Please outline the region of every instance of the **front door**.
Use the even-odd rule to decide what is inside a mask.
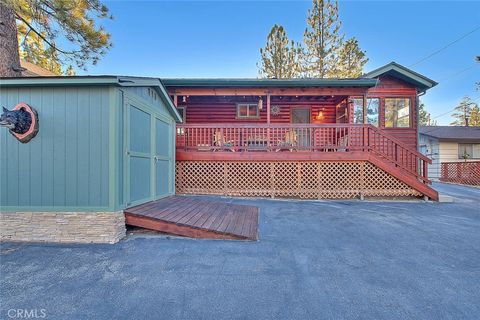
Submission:
[[[291,114],[291,124],[310,124],[310,107],[293,107]],[[297,141],[298,146],[300,149],[305,148],[305,149],[310,147],[310,130],[305,128],[296,129]]]

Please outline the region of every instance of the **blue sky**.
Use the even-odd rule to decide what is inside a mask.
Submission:
[[[105,27],[112,35],[114,46],[98,64],[78,74],[113,74],[164,77],[256,77],[259,48],[265,44],[266,37],[274,23],[285,26],[289,38],[301,41],[306,24],[307,9],[312,5],[310,1],[105,1],[115,19],[104,23]],[[343,22],[342,32],[348,37],[355,36],[369,58],[365,71],[372,70],[391,61],[395,61],[408,67],[451,42],[480,26],[480,1],[339,1],[340,17]],[[439,124],[446,124],[450,122],[449,114],[437,117],[453,108],[467,94],[480,103],[480,91],[476,91],[474,83],[480,80],[480,64],[474,62],[474,55],[480,55],[480,30],[477,31],[428,59],[411,68],[437,81],[439,85],[427,93],[422,99]]]

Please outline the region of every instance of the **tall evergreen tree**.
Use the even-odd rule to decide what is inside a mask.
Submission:
[[[261,77],[270,78],[294,78],[300,76],[299,53],[300,49],[299,45],[289,40],[283,27],[275,24],[272,28],[267,38],[267,42],[265,47],[260,49],[261,60],[257,65],[259,69],[259,73]]]
[[[72,65],[69,65],[64,72],[64,75],[69,76],[74,76],[76,74],[75,70]]]
[[[476,106],[473,106],[470,114],[469,125],[472,126],[480,126],[480,109],[478,105],[474,105]]]
[[[478,105],[469,97],[465,96],[460,102],[458,106],[454,108],[454,114],[453,112],[451,116],[455,119],[451,123],[451,125],[461,126],[465,126],[467,123],[466,117],[467,118],[469,119],[468,124],[471,125],[471,120],[470,122],[472,110],[474,108],[478,109]]]
[[[338,65],[337,70],[333,75],[340,78],[355,78],[360,77],[363,73],[363,69],[364,65],[368,62],[365,52],[360,49],[357,38],[351,38],[343,43],[339,51],[338,58]]]
[[[13,9],[4,2],[4,0],[0,0],[0,77],[14,77],[21,76],[21,70],[18,46],[18,42],[16,28],[15,13]]]
[[[27,31],[28,27],[23,23],[21,22],[17,24],[20,54],[20,58],[24,60],[39,66],[58,75],[62,75],[62,69],[59,61],[57,52],[51,47],[45,48],[43,39],[36,34]]]
[[[338,0],[313,0],[311,10],[309,8],[307,22],[308,26],[304,34],[305,51],[303,51],[302,67],[304,76],[311,77],[329,78],[333,77],[346,78],[354,78],[362,75],[364,66],[367,62],[366,53],[360,49],[357,39],[354,37],[344,42],[344,36],[340,31],[342,23],[339,18],[338,9]]]
[[[312,4],[312,8],[308,10],[307,27],[304,33],[304,41],[306,48],[303,61],[303,69],[304,76],[325,78],[326,77],[335,77],[338,63],[338,52],[342,46],[344,36],[340,34],[341,22],[338,17],[338,0],[313,0]]]
[[[431,114],[427,111],[425,106],[423,102],[420,102],[419,109],[419,124],[425,126],[432,126],[436,125],[436,121],[432,120],[431,119]]]
[[[95,64],[106,52],[111,46],[110,35],[102,27],[97,25],[96,19],[110,18],[107,7],[98,0],[0,0],[0,11],[13,14],[13,18],[27,26],[25,33],[27,38],[35,35],[42,40],[47,50],[51,50],[50,56],[55,52],[60,62],[72,62],[83,69],[89,62]],[[18,56],[14,58],[14,53],[18,52],[17,27],[9,23],[8,28],[1,33],[2,46],[0,46],[0,75],[5,75],[6,70],[10,70],[20,63]],[[15,42],[10,41],[3,43],[5,35],[11,37],[15,36]],[[2,24],[4,30],[6,25]],[[65,44],[61,46],[56,43]]]
[[[52,47],[45,48],[43,39],[36,34],[28,31],[28,28],[23,22],[17,23],[20,55],[20,58],[28,62],[35,64],[58,75],[75,75],[75,71],[72,65],[62,69],[62,63],[58,56],[58,52]]]

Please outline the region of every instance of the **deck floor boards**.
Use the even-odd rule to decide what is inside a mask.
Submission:
[[[127,224],[156,230],[162,232],[185,236],[200,238],[235,239],[256,240],[258,231],[258,208],[253,206],[239,205],[219,201],[203,200],[197,197],[181,196],[172,196],[167,198],[162,199],[125,209],[124,211]]]

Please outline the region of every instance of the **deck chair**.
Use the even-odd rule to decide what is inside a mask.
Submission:
[[[217,130],[214,134],[213,140],[214,142],[214,151],[216,150],[220,150],[225,149],[230,151],[235,152],[235,149],[233,148],[234,144],[234,140],[229,140],[227,141],[223,133],[223,132]]]
[[[297,137],[295,130],[290,130],[285,133],[284,140],[279,140],[277,144],[279,148],[275,151],[279,152],[280,150],[289,149],[291,153],[298,144]]]

